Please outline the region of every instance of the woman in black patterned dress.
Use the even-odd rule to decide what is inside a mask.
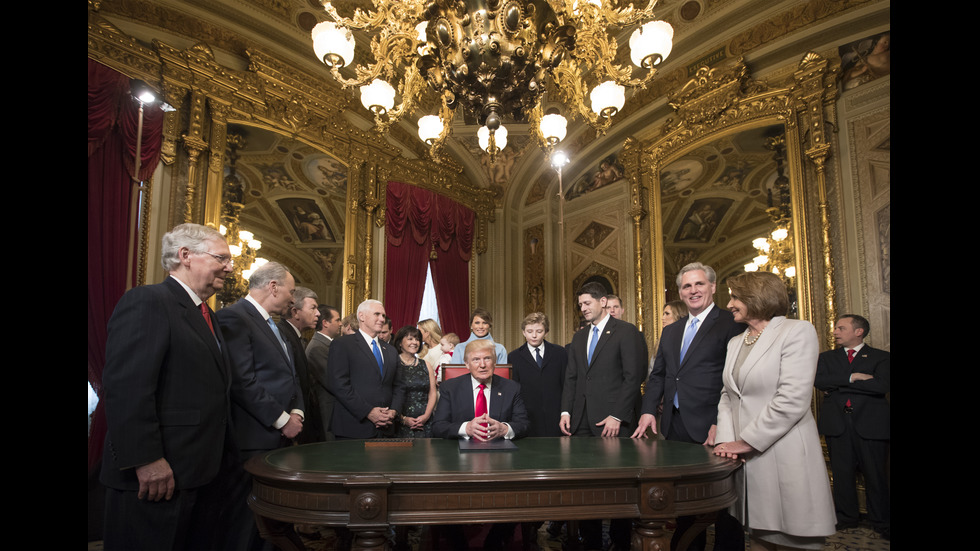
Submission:
[[[400,378],[405,394],[403,410],[399,418],[400,422],[396,430],[395,436],[401,438],[410,438],[431,437],[431,420],[437,397],[434,371],[424,360],[417,357],[422,341],[422,335],[417,327],[410,325],[398,330],[392,343],[399,352],[396,377]]]

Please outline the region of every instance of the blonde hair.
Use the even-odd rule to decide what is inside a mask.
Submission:
[[[496,362],[495,343],[487,339],[476,339],[471,341],[465,346],[463,359],[465,364],[466,359],[473,353],[482,350],[487,349],[494,353],[491,356]]]
[[[444,334],[442,338],[446,339],[451,345],[455,347],[457,345],[461,342],[459,337],[455,333],[449,332],[451,333]]]
[[[430,335],[430,340],[434,340],[437,344],[442,338],[442,331],[437,322],[431,318],[418,321],[417,328]],[[422,346],[419,352],[419,357],[425,357],[431,348],[430,344],[423,339]]]

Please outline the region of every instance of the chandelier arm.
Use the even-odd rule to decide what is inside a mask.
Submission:
[[[379,114],[375,114],[375,120],[378,131],[382,133],[386,132],[389,127],[407,114],[414,112],[418,104],[425,89],[426,84],[424,80],[420,75],[416,66],[412,65],[407,71],[404,79],[399,88],[402,98],[402,102],[387,112],[386,118]]]
[[[417,0],[403,0],[386,4],[381,4],[376,0],[374,4],[378,11],[364,12],[360,8],[356,8],[352,18],[345,18],[338,13],[330,1],[323,2],[324,9],[331,18],[341,26],[353,29],[364,30],[387,26],[389,21],[394,21],[403,24],[414,24],[422,21],[422,15],[425,5]]]
[[[450,98],[443,93],[442,100],[442,105],[440,109],[439,117],[443,123],[443,130],[439,135],[430,145],[430,155],[433,160],[438,160],[441,155],[441,150],[444,143],[452,131],[452,123],[455,112],[449,105]]]
[[[558,93],[559,100],[571,110],[573,115],[578,115],[597,131],[597,134],[604,134],[611,125],[611,118],[598,116],[590,107],[586,106],[583,99],[589,95],[584,86],[584,79],[577,67],[573,68],[565,67],[564,64],[553,71],[553,82]]]
[[[612,62],[618,50],[618,44],[614,37],[607,40],[602,38],[603,34],[590,31],[579,32],[576,36],[576,45],[574,56],[577,62],[586,64],[592,71],[606,75],[606,79],[601,78],[597,80],[612,80],[623,86],[645,88],[657,72],[657,68],[650,68],[642,78],[633,78],[633,67],[629,65],[624,65]]]
[[[395,65],[414,67],[417,54],[418,42],[411,32],[402,32],[386,34],[372,40],[371,51],[375,61],[372,65],[358,65],[354,68],[356,77],[352,79],[345,78],[340,72],[340,67],[331,67],[331,73],[338,82],[345,88],[366,85],[383,74],[390,79],[395,73]]]
[[[619,9],[603,6],[597,6],[586,0],[546,0],[556,14],[560,22],[578,27],[582,24],[601,28],[630,26],[642,21],[654,18],[653,10],[658,0],[649,0],[646,6],[642,8],[636,8],[632,3]]]

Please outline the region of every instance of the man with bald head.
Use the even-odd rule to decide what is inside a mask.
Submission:
[[[380,338],[386,319],[384,305],[379,301],[370,299],[361,303],[357,309],[358,330],[351,334],[341,336],[332,342],[327,362],[330,367],[326,382],[328,391],[336,398],[330,429],[337,439],[364,439],[393,436],[393,422],[402,405],[404,397],[396,373],[398,352],[389,344]]]
[[[294,301],[295,279],[286,267],[276,262],[270,262],[255,270],[249,279],[249,294],[234,304],[218,311],[217,318],[228,341],[229,354],[232,361],[232,417],[243,463],[252,457],[291,444],[303,429],[305,402],[291,347],[272,316],[288,317]],[[230,500],[238,506],[235,523],[238,529],[229,534],[230,549],[255,549],[268,547],[259,536],[253,515],[247,505],[247,497],[251,487],[251,477],[243,469],[237,491]]]

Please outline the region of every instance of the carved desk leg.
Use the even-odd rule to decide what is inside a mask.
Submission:
[[[279,549],[286,551],[306,551],[305,546],[300,538],[296,533],[294,529],[293,524],[266,518],[255,514],[256,521],[259,531],[259,535],[265,540],[273,544]]]
[[[387,492],[391,482],[380,476],[365,476],[351,478],[344,484],[349,488],[350,510],[350,519],[348,525],[354,535],[352,551],[379,551],[387,549],[388,517],[388,497]]]
[[[380,551],[387,550],[387,530],[368,529],[368,530],[355,531],[351,551]]]
[[[634,519],[631,547],[632,551],[669,551],[670,547],[670,542],[665,529],[665,523],[662,521]]]

